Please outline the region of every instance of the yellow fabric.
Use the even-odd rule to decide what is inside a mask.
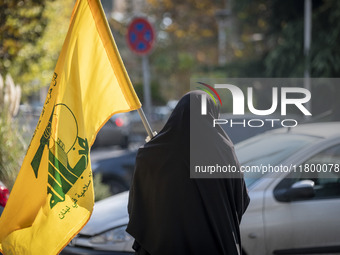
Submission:
[[[89,150],[99,129],[113,114],[138,109],[141,105],[134,91],[111,34],[99,0],[78,0],[74,8],[68,33],[58,60],[45,104],[27,153],[5,209],[0,219],[0,247],[5,255],[16,254],[57,254],[76,235],[89,219],[93,208],[94,200]]]

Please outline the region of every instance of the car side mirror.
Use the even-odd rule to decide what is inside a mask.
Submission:
[[[293,184],[286,192],[286,194],[285,194],[288,200],[289,201],[293,201],[307,199],[311,198],[315,196],[314,185],[315,184],[314,181],[310,180],[303,180]]]

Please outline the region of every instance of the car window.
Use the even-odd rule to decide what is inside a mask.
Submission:
[[[340,172],[339,168],[340,164],[340,145],[337,145],[322,152],[316,155],[305,162],[302,166],[307,172],[303,173],[300,179],[311,179],[315,184],[314,188],[315,192],[315,198],[323,198],[340,197]]]
[[[276,188],[276,190],[281,189],[286,189],[290,187],[295,183],[304,180],[310,180],[314,181],[314,185],[315,197],[307,199],[324,199],[335,198],[340,197],[340,172],[339,168],[340,164],[340,145],[336,145],[321,152],[315,155],[302,164],[301,165],[299,171],[292,173],[279,184]]]
[[[321,138],[311,136],[291,134],[287,133],[281,134],[266,134],[257,136],[240,143],[235,146],[235,151],[239,161],[241,165],[247,166],[251,166],[270,165],[274,166],[279,164],[289,157],[302,148]],[[248,187],[254,183],[260,178],[263,177],[263,173],[259,172],[245,172],[244,175],[246,183]]]

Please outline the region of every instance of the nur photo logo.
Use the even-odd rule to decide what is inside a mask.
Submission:
[[[298,125],[298,120],[294,118],[286,118],[289,114],[287,108],[294,109],[295,115],[301,115],[305,117],[312,116],[310,109],[307,106],[311,99],[311,92],[307,89],[302,87],[288,86],[292,83],[287,83],[280,86],[267,86],[263,92],[268,96],[267,100],[271,104],[265,109],[260,109],[256,107],[256,101],[260,100],[256,98],[253,86],[247,86],[247,82],[243,79],[241,84],[243,89],[236,85],[239,82],[231,83],[223,83],[219,82],[214,84],[200,81],[196,82],[202,86],[196,88],[208,93],[201,95],[201,115],[207,115],[207,96],[209,95],[217,106],[218,101],[222,107],[223,98],[226,96],[232,97],[232,108],[228,113],[232,112],[232,116],[236,116],[238,120],[236,122],[232,119],[214,119],[212,124],[214,127],[218,124],[222,125],[227,124],[231,127],[235,126],[262,127],[268,121],[272,127],[279,125],[283,127],[294,127]],[[239,118],[247,114],[253,114],[254,118],[241,121]],[[272,79],[273,84],[282,83],[277,81],[277,79]],[[250,85],[254,84],[252,81],[247,81]],[[256,118],[256,116],[262,116],[261,118]],[[264,119],[263,116],[269,117]],[[246,105],[247,107],[248,113],[246,111]],[[283,115],[285,119],[281,119]],[[291,82],[294,84],[297,82]]]
[[[197,87],[196,88],[205,92],[211,97],[215,104],[216,106],[217,104],[216,100],[209,90],[205,89],[208,88],[209,89],[215,94],[219,101],[221,106],[222,106],[222,102],[220,97],[216,90],[211,86],[208,84],[201,82],[197,82],[197,83],[202,85],[207,88]],[[207,105],[206,95],[204,94],[202,94],[202,100],[201,113],[202,115],[206,115],[207,113]]]

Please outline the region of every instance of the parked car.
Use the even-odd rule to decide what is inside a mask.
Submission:
[[[128,151],[116,153],[110,157],[102,158],[104,159],[95,160],[92,165],[92,169],[95,174],[101,174],[103,182],[109,185],[112,194],[116,194],[120,192],[127,191],[129,188],[134,169],[135,159],[137,153],[137,149],[127,150]],[[227,133],[231,140],[235,143],[237,143],[251,137],[264,132],[275,129],[281,127],[275,121],[273,127],[271,126],[270,122],[266,122],[262,127],[253,128],[249,127],[244,127],[237,125],[233,127],[226,125],[220,125]],[[138,120],[140,123],[140,118],[137,112],[134,112],[131,116],[131,122],[135,128]],[[242,117],[242,119],[233,117],[233,120],[237,122],[248,121],[255,117],[252,115],[246,115]],[[232,115],[221,115],[221,118],[230,118]],[[264,118],[262,115],[256,118]],[[144,126],[142,130],[145,135]],[[159,126],[159,131],[161,128]]]
[[[7,202],[9,195],[9,191],[5,185],[0,181],[0,217],[2,213]]]
[[[250,204],[241,222],[241,232],[244,254],[250,255],[281,254],[317,254],[340,253],[340,170],[340,123],[321,123],[301,125],[292,129],[284,128],[278,129],[250,138],[235,146],[236,153],[242,166],[246,167],[270,165],[274,166],[301,167],[310,169],[319,165],[324,167],[323,171],[315,173],[294,171],[287,172],[281,171],[269,173],[253,172],[244,172],[245,178],[251,200]],[[125,231],[128,220],[127,206],[128,198],[128,191],[95,203],[93,215],[87,225],[82,229],[80,233],[61,254],[133,254],[132,246],[133,238]]]
[[[251,199],[250,205],[242,221],[241,230],[245,254],[273,254],[332,253],[340,252],[340,242],[338,237],[340,233],[340,222],[338,218],[340,211],[340,172],[328,171],[331,165],[340,166],[340,123],[324,123],[303,125],[293,129],[279,129],[247,140],[236,146],[236,151],[242,166],[258,166],[268,164],[275,166],[283,165],[310,166],[325,165],[326,172],[310,174],[296,172],[253,173],[244,172]],[[80,254],[90,248],[95,252],[102,250],[110,251],[110,254],[121,254],[118,252],[132,252],[131,247],[133,240],[124,230],[128,221],[127,208],[128,192],[126,192],[96,203],[92,218],[73,242],[76,246],[70,246],[65,249],[66,254]],[[109,216],[103,221],[105,215]],[[104,252],[99,254],[109,254]]]
[[[236,116],[232,114],[221,114],[219,118],[228,121],[228,123],[220,125],[228,135],[234,144],[236,144],[244,140],[259,134],[275,129],[282,127],[278,121],[265,121],[270,117],[266,116],[261,116],[250,114],[240,116]],[[253,119],[255,123],[251,123],[254,125],[258,125],[258,127],[252,127],[248,125],[249,121],[251,122]],[[270,119],[279,119],[279,116],[271,116]],[[294,116],[295,120],[298,117]],[[262,127],[260,122],[263,123]],[[231,124],[231,120],[232,122],[234,124]]]
[[[129,113],[120,113],[113,115],[101,129],[98,133],[95,141],[92,147],[94,148],[98,147],[119,145],[122,148],[127,148],[129,144],[129,135],[130,131],[129,118]]]
[[[245,173],[246,180],[251,199],[250,205],[244,216],[241,225],[241,233],[243,244],[243,248],[248,255],[272,254],[340,254],[340,223],[339,219],[340,209],[340,173],[339,169],[340,163],[340,123],[321,123],[319,124],[307,124],[291,129],[281,129],[249,139],[238,145],[236,152],[243,165],[253,165],[258,166],[268,164],[279,166],[287,166],[293,169],[289,172],[280,171],[276,173],[258,174]],[[297,171],[293,171],[295,165]],[[320,172],[314,171],[320,168]]]
[[[100,174],[102,177],[102,183],[109,185],[111,194],[116,194],[125,191],[129,190],[131,180],[133,175],[135,164],[135,160],[137,153],[137,149],[133,149],[131,150],[127,150],[115,151],[109,155],[114,154],[113,157],[106,158],[98,160],[94,160],[92,163],[92,170],[95,175]]]

